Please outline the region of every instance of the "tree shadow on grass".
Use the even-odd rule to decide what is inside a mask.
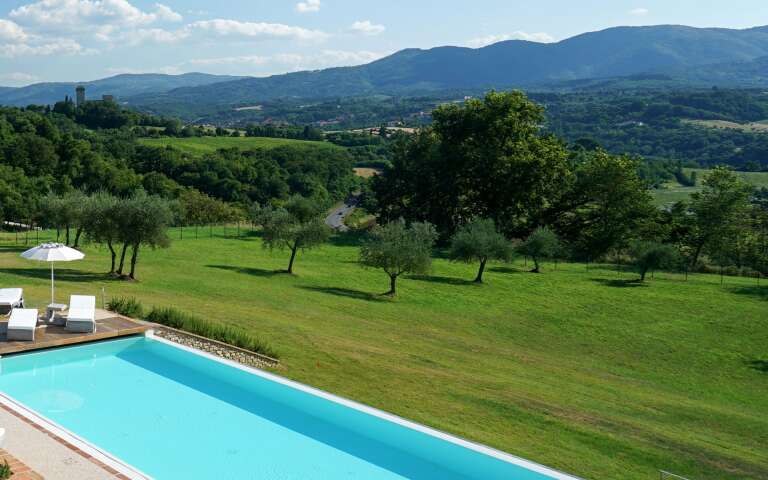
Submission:
[[[488,269],[488,271],[496,273],[511,274],[515,274],[530,273],[530,271],[511,267],[493,267]]]
[[[762,359],[755,360],[749,361],[748,360],[747,364],[750,368],[760,372],[768,374],[768,360]]]
[[[365,232],[353,231],[346,232],[340,232],[336,233],[329,238],[329,243],[335,246],[346,247],[357,247],[361,245],[364,238],[365,238],[366,234]]]
[[[479,285],[479,284],[471,280],[449,277],[445,277],[422,275],[410,275],[404,278],[411,280],[433,283],[464,286],[467,285]]]
[[[29,249],[34,247],[34,245],[30,246],[9,246],[5,245],[7,246],[0,246],[0,253],[21,253]]]
[[[749,296],[768,301],[768,285],[764,286],[756,286],[744,286],[730,289],[734,294]]]
[[[268,278],[275,276],[287,274],[286,270],[269,270],[256,268],[221,265],[206,265],[207,268],[211,268],[234,272],[237,273],[259,277]]]
[[[70,269],[57,269],[55,271],[55,280],[78,283],[84,283],[98,281],[120,281],[121,279],[107,273],[101,273],[87,272]],[[42,268],[0,268],[0,274],[5,274],[20,277],[24,277],[40,279],[50,279],[50,267],[46,266]]]
[[[628,288],[649,287],[646,283],[642,282],[638,279],[614,279],[596,278],[592,278],[591,280],[602,285],[617,288]]]
[[[243,230],[239,236],[235,235],[227,238],[244,241],[247,240],[251,240],[259,238],[263,238],[264,235],[262,230],[256,230],[252,231],[248,230],[247,231]]]
[[[381,302],[389,300],[389,297],[387,297],[357,290],[351,289],[332,287],[318,287],[302,286],[297,288],[299,288],[310,291],[323,293],[336,296],[374,302]]]

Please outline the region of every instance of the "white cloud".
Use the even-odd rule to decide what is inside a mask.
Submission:
[[[187,37],[189,33],[184,30],[170,31],[158,28],[152,28],[148,29],[140,29],[134,30],[120,34],[117,38],[110,39],[121,45],[125,45],[134,46],[146,43],[167,44],[174,43]]]
[[[522,40],[540,43],[550,43],[555,41],[554,37],[544,32],[530,33],[522,31],[517,31],[507,34],[490,35],[473,39],[467,43],[470,47],[477,48],[484,47],[499,42],[511,40]]]
[[[188,63],[192,65],[200,65],[204,66],[217,65],[264,65],[270,62],[271,57],[259,56],[236,56],[216,58],[192,59]]]
[[[650,13],[648,9],[640,7],[641,8],[636,8],[631,10],[628,12],[630,15],[637,16],[644,16],[649,14]]]
[[[0,73],[0,84],[7,86],[25,86],[40,80],[37,76],[31,74],[20,72],[10,72],[8,73]]]
[[[155,14],[159,20],[163,21],[172,22],[180,22],[184,19],[182,15],[174,11],[169,7],[163,4],[157,3],[155,5],[156,10]]]
[[[295,9],[298,13],[314,13],[319,11],[321,7],[321,0],[306,0],[296,4]]]
[[[226,57],[193,59],[183,64],[206,67],[217,67],[226,66],[228,70],[221,70],[226,73],[232,73],[230,68],[238,68],[239,72],[254,74],[253,68],[257,67],[260,74],[284,73],[286,71],[292,71],[311,70],[332,67],[350,66],[368,63],[386,56],[389,52],[354,51],[332,50],[324,50],[312,55],[305,55],[294,53],[280,53],[269,56],[230,56]]]
[[[17,24],[11,21],[3,19],[0,19],[0,40],[15,42],[23,42],[27,40],[28,36],[24,30]]]
[[[77,42],[71,39],[59,39],[48,43],[37,43],[29,44],[25,43],[9,44],[0,44],[0,57],[11,58],[23,56],[38,56],[61,55],[88,54],[96,52],[91,49],[85,49]]]
[[[354,22],[350,28],[352,32],[371,36],[378,35],[384,32],[387,28],[383,25],[375,24],[368,20],[363,21],[358,21]]]
[[[158,74],[156,73],[171,75],[176,75],[184,73],[177,65],[173,65],[171,66],[143,69],[139,69],[128,67],[111,67],[106,69],[105,73],[110,76],[124,74],[146,74],[151,73]]]
[[[181,15],[175,12],[168,6],[161,4],[155,4],[155,12],[146,12],[136,7],[126,0],[40,0],[11,10],[9,17],[24,25],[33,26],[42,30],[62,32],[82,31],[93,26],[111,25],[125,27],[145,26],[157,22],[177,22],[182,19]]]
[[[316,30],[311,30],[300,27],[280,24],[257,22],[242,22],[234,20],[219,19],[194,22],[185,28],[189,31],[201,31],[225,37],[243,37],[257,39],[280,38],[286,38],[298,40],[323,40],[327,38],[328,34],[324,32]]]

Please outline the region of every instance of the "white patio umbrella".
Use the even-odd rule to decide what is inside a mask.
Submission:
[[[46,243],[21,253],[21,257],[32,260],[47,262],[51,263],[51,304],[55,303],[54,274],[54,262],[68,262],[82,259],[86,256],[83,253],[59,243]]]

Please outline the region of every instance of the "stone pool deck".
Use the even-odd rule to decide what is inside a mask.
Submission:
[[[19,463],[15,464],[9,461],[15,473],[11,480],[36,480],[40,479],[53,480],[112,480],[125,478],[105,465],[100,465],[86,454],[0,404],[0,425],[6,430],[4,450],[0,450],[4,453],[10,452]]]

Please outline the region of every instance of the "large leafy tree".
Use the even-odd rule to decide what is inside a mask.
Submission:
[[[475,279],[475,283],[482,283],[486,265],[489,260],[495,260],[508,261],[512,256],[513,249],[510,241],[502,234],[498,232],[493,219],[476,219],[461,227],[452,237],[449,255],[452,260],[468,263],[479,263],[479,269]]]
[[[396,296],[398,278],[402,275],[408,273],[420,274],[427,273],[431,266],[431,254],[437,235],[435,227],[428,223],[413,223],[409,228],[404,220],[400,219],[381,226],[374,227],[360,249],[360,261],[363,266],[373,268],[382,269],[390,277],[390,289],[385,295]]]
[[[501,93],[491,92],[482,99],[469,100],[463,105],[442,106],[433,112],[434,124],[411,138],[401,139],[395,148],[393,166],[375,180],[373,186],[379,202],[379,215],[384,222],[403,217],[408,221],[430,221],[443,236],[449,236],[462,224],[474,217],[492,218],[506,234],[525,234],[535,227],[543,211],[559,198],[568,172],[567,153],[563,144],[556,138],[543,132],[544,112],[542,107],[530,101],[520,92]]]
[[[702,192],[693,193],[690,204],[690,228],[688,242],[692,250],[691,261],[692,266],[696,265],[702,253],[707,251],[720,259],[724,257],[723,246],[734,245],[734,238],[742,233],[747,221],[750,205],[749,200],[755,189],[742,180],[732,171],[724,167],[717,167],[704,179]]]
[[[639,160],[631,157],[611,155],[601,150],[584,152],[575,159],[574,176],[570,184],[561,185],[565,192],[560,202],[547,212],[548,219],[568,243],[573,246],[577,254],[590,258],[596,258],[607,253],[611,250],[626,247],[633,236],[647,220],[659,215],[657,209],[653,206],[647,183],[638,176]]]
[[[287,249],[291,252],[287,273],[292,274],[297,252],[314,248],[326,242],[330,236],[330,229],[324,222],[324,210],[314,200],[298,196],[292,196],[282,207],[276,208],[258,209],[252,214],[254,222],[263,227],[263,244],[265,248],[282,250]]]

